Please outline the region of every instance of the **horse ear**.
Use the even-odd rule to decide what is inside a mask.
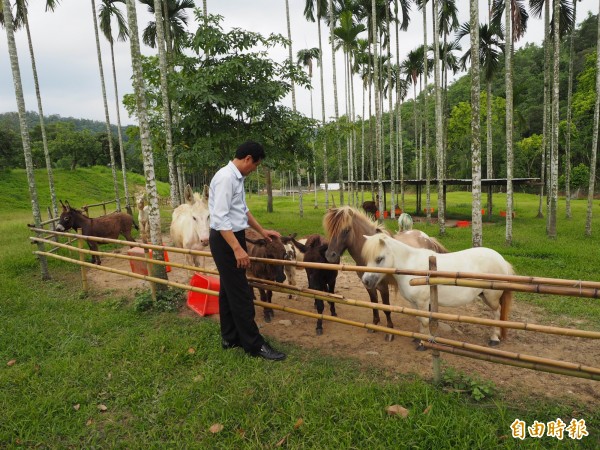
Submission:
[[[185,199],[187,203],[192,204],[194,203],[193,192],[192,188],[190,184],[187,184],[184,191],[184,199]]]
[[[65,210],[67,209],[67,208],[63,202],[62,200],[59,200],[61,205],[64,211]]]
[[[203,199],[207,201],[208,201],[209,197],[209,187],[208,185],[204,185],[202,196]]]
[[[67,211],[68,210],[72,209],[71,208],[70,205],[68,201],[65,201]]]

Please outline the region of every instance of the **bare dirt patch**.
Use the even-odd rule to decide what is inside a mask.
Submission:
[[[271,324],[264,321],[261,307],[257,307],[257,322],[263,334],[278,341],[321,351],[326,354],[341,355],[356,358],[369,365],[375,365],[393,373],[412,374],[431,380],[432,355],[430,351],[417,352],[411,339],[397,336],[392,342],[385,342],[383,333],[371,333],[365,329],[324,321],[324,335],[315,336],[316,319],[277,310]],[[492,381],[501,391],[505,398],[520,403],[533,399],[561,400],[574,406],[597,407],[600,397],[600,382],[541,372],[446,354],[442,354],[443,363],[469,375]],[[598,341],[509,329],[509,338],[498,347],[503,350],[592,366],[600,368],[600,346]],[[91,270],[88,275],[90,288],[106,293],[122,295],[132,295],[141,288],[147,288],[149,282],[98,270]],[[489,328],[482,326],[447,322],[438,333],[442,337],[485,346],[489,336]],[[520,302],[517,292],[510,320],[557,326],[558,324],[548,319],[539,308]],[[368,301],[368,296],[356,274],[340,271],[335,292],[351,299]],[[337,304],[336,308],[339,317],[363,323],[372,323],[372,313],[369,309]],[[273,303],[314,312],[313,300],[304,298],[289,299],[287,294],[273,293]],[[441,308],[442,312],[492,318],[491,314],[482,303],[460,308]],[[410,331],[418,331],[416,318],[395,313],[392,317],[395,328]],[[189,272],[174,268],[169,274],[169,280],[187,284],[190,278]],[[102,265],[129,271],[129,261],[105,257]],[[306,273],[300,269],[297,274],[298,287],[307,287]],[[169,253],[170,261],[183,262],[183,255]],[[183,314],[200,318],[197,314],[186,308]],[[402,300],[392,300],[392,304],[410,306]],[[577,328],[579,324],[571,320],[568,327]],[[214,268],[213,261],[207,258],[207,267]],[[385,316],[381,313],[381,324],[385,326]],[[326,303],[325,315],[330,313]],[[210,318],[218,321],[218,314]],[[127,253],[125,246],[120,252]]]

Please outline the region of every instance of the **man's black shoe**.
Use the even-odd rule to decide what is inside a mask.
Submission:
[[[241,346],[239,343],[235,342],[230,342],[224,339],[222,339],[222,348],[225,350],[242,347]]]
[[[267,343],[265,342],[257,352],[250,354],[255,357],[260,357],[268,360],[277,361],[284,360],[287,355],[274,349]]]

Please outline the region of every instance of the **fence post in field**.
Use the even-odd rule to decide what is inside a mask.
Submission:
[[[88,288],[87,277],[87,270],[85,266],[81,264],[81,270],[82,286],[84,291],[87,292]],[[78,248],[83,249],[84,240],[80,237],[78,240]],[[84,253],[80,252],[79,253],[79,259],[81,262],[85,262],[85,257]]]
[[[441,381],[441,363],[439,350],[432,349],[433,377],[434,384],[439,384]],[[430,287],[430,312],[434,313],[438,313],[438,289],[437,285],[433,284]],[[438,320],[430,317],[429,322],[429,332],[434,340],[438,329]],[[437,271],[437,264],[435,256],[429,256],[429,271]]]

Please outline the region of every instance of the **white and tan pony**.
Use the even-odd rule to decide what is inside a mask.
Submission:
[[[210,228],[208,202],[208,186],[204,186],[203,194],[193,193],[191,186],[187,185],[184,192],[184,197],[186,202],[179,206],[173,211],[170,229],[170,235],[173,246],[191,250],[204,251],[209,251],[209,232]],[[202,258],[202,267],[205,267],[205,257],[186,254],[186,264],[200,267],[200,258]]]
[[[437,270],[444,271],[510,275],[514,273],[512,266],[495,250],[483,247],[478,247],[450,253],[436,253],[431,250],[412,247],[383,234],[366,236],[362,251],[362,257],[367,267],[388,268],[415,270],[429,270],[429,257],[435,254],[437,261]],[[507,320],[512,300],[512,292],[479,288],[439,285],[438,288],[439,306],[464,306],[480,298],[493,312],[494,319]],[[413,286],[409,284],[412,275],[394,274],[393,278],[399,292],[414,308],[425,311],[429,310],[430,286]],[[386,274],[381,273],[365,272],[361,278],[364,285],[368,288],[376,287]],[[489,345],[494,347],[500,343],[500,338],[506,339],[506,328],[493,327]],[[428,318],[419,317],[421,333],[427,334]]]

